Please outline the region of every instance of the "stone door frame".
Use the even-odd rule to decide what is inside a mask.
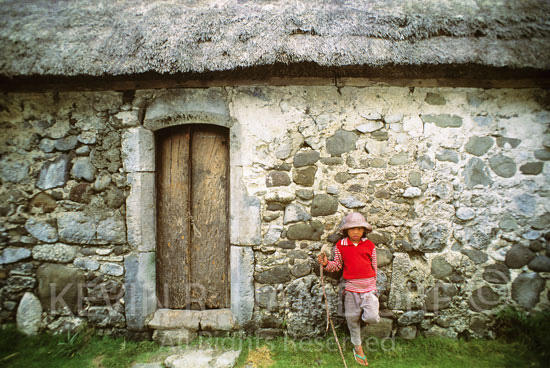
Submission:
[[[163,110],[163,115],[159,117],[153,108],[151,114],[146,113],[143,125],[126,129],[122,135],[122,150],[124,170],[131,189],[126,201],[126,214],[127,236],[131,251],[125,258],[125,308],[127,329],[135,331],[147,330],[147,324],[157,309],[155,257],[156,241],[155,159],[155,131],[167,127],[188,124],[211,124],[229,128],[230,146],[230,172],[229,205],[230,221],[229,225],[230,237],[230,309],[236,322],[242,327],[251,319],[254,305],[254,287],[253,283],[254,257],[252,246],[260,242],[260,207],[258,198],[248,196],[242,180],[241,152],[239,127],[226,110],[224,114],[208,111],[180,111],[187,101],[183,100],[177,111]],[[159,99],[158,105],[168,104]],[[168,103],[173,106],[173,95]],[[218,98],[214,105],[221,105]]]

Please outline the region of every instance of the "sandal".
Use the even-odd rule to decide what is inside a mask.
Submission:
[[[366,357],[366,353],[364,356],[358,355],[355,351],[355,349],[353,349],[353,351],[354,357],[357,363],[364,366],[368,366],[368,363]]]

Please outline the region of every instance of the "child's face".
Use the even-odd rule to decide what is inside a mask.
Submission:
[[[348,232],[348,236],[353,242],[357,242],[360,241],[361,237],[362,237],[364,232],[364,228],[362,227],[352,227],[354,228],[350,228],[346,231]]]

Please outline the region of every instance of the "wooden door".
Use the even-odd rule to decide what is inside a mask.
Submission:
[[[157,294],[161,307],[174,309],[191,308],[210,309],[225,308],[229,306],[229,278],[228,183],[229,154],[228,139],[228,132],[226,128],[204,125],[188,125],[161,130],[157,134],[156,140],[157,180]]]

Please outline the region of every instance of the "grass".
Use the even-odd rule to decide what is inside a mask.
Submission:
[[[88,367],[103,367],[122,368],[129,367],[137,357],[146,358],[148,353],[157,353],[159,349],[155,343],[147,341],[143,342],[126,342],[123,338],[116,339],[108,337],[102,337],[95,335],[93,330],[83,329],[76,334],[54,335],[45,333],[38,336],[28,337],[18,332],[13,325],[4,325],[0,330],[0,367],[26,367],[30,368],[57,367],[61,368]]]
[[[9,325],[0,328],[0,367],[100,367],[104,368],[119,367],[130,367],[137,362],[162,362],[168,356],[175,353],[173,348],[161,347],[152,342],[134,342],[94,335],[93,330],[82,330],[76,335],[59,335],[43,334],[37,337],[29,337],[22,335]],[[364,346],[371,367],[390,367],[394,368],[433,367],[471,368],[476,367],[542,367],[532,360],[530,346],[520,341],[510,342],[503,339],[491,340],[472,340],[468,341],[439,338],[418,338],[412,341],[398,340],[376,340],[372,338],[365,342]],[[198,338],[191,345],[196,347],[211,346],[227,350],[241,348],[242,352],[237,362],[236,368],[251,367],[259,368],[278,367],[284,368],[301,367],[344,367],[334,339],[330,336],[315,339],[299,340],[282,337],[272,340],[267,340],[252,338]],[[343,346],[348,367],[360,367],[354,361],[348,336],[341,334],[339,338]]]
[[[508,343],[502,340],[473,340],[469,341],[440,338],[420,338],[411,341],[399,340],[372,340],[365,346],[370,367],[388,368],[435,367],[439,368],[506,367],[538,367],[536,363],[531,361],[525,346],[519,343]],[[274,362],[270,367],[290,368],[295,367],[343,367],[342,361],[333,338],[329,338],[299,341],[280,338],[273,341],[268,341],[265,345],[270,353],[269,359]],[[354,361],[351,344],[348,339],[344,347],[345,357],[348,367],[360,367]],[[241,368],[246,366],[246,356],[259,349],[244,349],[237,366]],[[345,337],[341,336],[339,341],[343,341]]]
[[[495,327],[499,334],[508,341],[518,341],[527,346],[532,353],[538,357],[540,362],[549,362],[550,360],[550,309],[547,309],[527,315],[524,311],[514,308],[505,308],[498,315]]]

